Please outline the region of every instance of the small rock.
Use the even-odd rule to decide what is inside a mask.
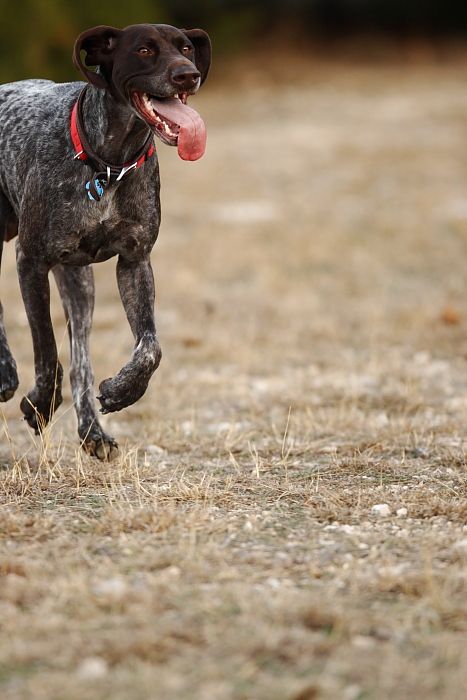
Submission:
[[[188,420],[181,422],[181,426],[182,432],[186,435],[192,435],[194,428],[194,426],[193,421]]]
[[[426,459],[429,457],[429,453],[426,449],[418,447],[416,447],[406,451],[407,456],[418,459]]]
[[[464,538],[455,543],[453,549],[460,553],[467,556],[467,538]]]
[[[375,504],[371,509],[371,513],[379,517],[387,517],[391,515],[391,510],[388,504]]]
[[[279,589],[281,586],[281,581],[276,578],[271,577],[266,580],[266,582],[267,584],[274,589]]]
[[[388,425],[389,424],[389,420],[388,415],[384,412],[379,412],[374,418],[374,422],[377,427],[382,428]]]
[[[352,645],[357,648],[363,650],[371,649],[375,646],[375,642],[373,638],[368,636],[362,635],[355,635],[351,641]]]
[[[77,670],[77,675],[84,680],[94,681],[104,677],[108,671],[108,667],[107,663],[103,658],[96,656],[84,658]]]
[[[401,518],[405,518],[407,516],[408,512],[407,508],[403,507],[400,507],[402,508],[397,509],[396,513],[397,517]]]
[[[166,450],[158,445],[156,444],[150,444],[145,447],[146,452],[152,455],[159,455],[166,454]]]
[[[94,587],[94,592],[99,596],[105,597],[116,601],[121,600],[125,595],[127,591],[127,585],[125,581],[120,578],[110,578],[112,579],[100,580]]]
[[[171,565],[162,570],[162,572],[166,575],[171,578],[179,578],[181,575],[181,570],[178,566],[172,565]]]
[[[343,696],[344,700],[358,700],[358,698],[362,697],[362,692],[363,692],[361,687],[355,684],[346,687],[343,692]]]

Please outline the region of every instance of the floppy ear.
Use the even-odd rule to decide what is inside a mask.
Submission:
[[[121,30],[109,26],[101,25],[86,31],[79,35],[75,43],[73,54],[73,63],[89,82],[100,88],[108,88],[114,53]],[[92,71],[86,66],[99,66],[99,72]],[[83,63],[81,56],[82,51],[87,52]]]
[[[190,30],[182,30],[192,43],[195,49],[195,63],[197,68],[201,74],[201,85],[205,81],[208,74],[211,63],[211,42],[208,34],[204,31],[200,29],[192,29]]]

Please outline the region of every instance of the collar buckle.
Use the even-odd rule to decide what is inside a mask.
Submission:
[[[138,163],[136,160],[135,162],[127,166],[123,166],[119,174],[116,179],[116,182],[119,182],[127,173],[133,169],[137,168]]]

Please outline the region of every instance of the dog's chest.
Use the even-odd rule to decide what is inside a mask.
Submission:
[[[129,259],[141,257],[147,247],[147,243],[144,229],[138,222],[123,218],[119,210],[117,200],[113,192],[108,190],[100,202],[90,202],[84,201],[74,212],[72,231],[61,242],[59,254],[60,263],[81,265],[104,261],[116,255],[122,255]]]

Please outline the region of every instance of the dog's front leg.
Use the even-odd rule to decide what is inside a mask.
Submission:
[[[154,317],[154,278],[149,258],[133,263],[119,257],[117,265],[117,277],[120,294],[131,329],[135,339],[135,346],[129,362],[112,378],[104,380],[99,387],[100,394],[98,398],[102,405],[101,412],[106,413],[120,410],[134,403],[145,393],[150,379],[160,362],[161,352],[156,333]]]
[[[62,403],[61,388],[63,371],[59,362],[50,314],[50,291],[48,277],[48,268],[44,263],[25,255],[18,242],[16,250],[17,254],[17,265],[20,287],[32,335],[34,353],[35,373],[35,386],[22,400],[20,406],[29,425],[38,433],[49,421],[54,411]]]

